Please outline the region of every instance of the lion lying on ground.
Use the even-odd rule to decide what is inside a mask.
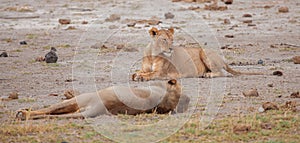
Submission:
[[[142,65],[142,70],[137,72],[132,75],[132,80],[139,80],[164,79],[175,79],[185,77],[206,77],[208,78],[225,76],[222,71],[223,69],[230,73],[234,75],[257,75],[263,73],[254,73],[242,72],[236,71],[229,67],[224,61],[215,51],[207,49],[187,47],[188,48],[178,47],[173,47],[174,28],[167,29],[163,29],[159,30],[154,27],[149,30],[150,35],[154,41],[145,50]]]
[[[23,120],[27,119],[52,118],[75,118],[94,117],[99,115],[108,114],[125,114],[134,115],[144,113],[153,113],[153,112],[161,114],[169,113],[170,111],[174,111],[177,105],[177,111],[180,112],[186,111],[189,103],[189,97],[182,94],[181,85],[175,80],[170,80],[167,82],[160,82],[154,83],[147,88],[133,88],[117,86],[110,87],[99,91],[94,93],[90,93],[82,94],[73,98],[57,104],[51,105],[50,107],[37,110],[33,111],[27,110],[18,110],[16,117]],[[79,110],[82,112],[77,112]]]

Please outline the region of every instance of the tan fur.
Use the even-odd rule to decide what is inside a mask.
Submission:
[[[210,77],[208,78],[224,76],[222,69],[234,75],[257,75],[263,73],[251,73],[236,71],[229,67],[219,55],[215,51],[207,49],[197,48],[187,47],[189,48],[179,47],[175,47],[172,45],[173,41],[174,29],[172,28],[159,30],[154,27],[148,31],[153,40],[153,42],[146,48],[144,52],[144,56],[142,64],[142,70],[137,72],[132,75],[132,80],[140,80],[163,79],[170,79],[186,77]]]
[[[180,106],[183,109],[178,109],[178,111],[185,111],[189,103],[189,97],[181,94],[181,87],[179,83],[175,80],[171,80],[167,82],[160,82],[154,83],[147,88],[133,88],[117,86],[107,88],[94,93],[88,93],[82,94],[73,98],[60,103],[55,104],[49,107],[33,111],[27,110],[18,110],[16,117],[23,120],[28,119],[36,119],[48,117],[49,118],[75,118],[94,117],[99,115],[108,114],[125,114],[134,115],[144,113],[151,113],[155,111],[160,114],[168,113],[174,110],[179,102]],[[82,112],[78,112],[79,109]]]

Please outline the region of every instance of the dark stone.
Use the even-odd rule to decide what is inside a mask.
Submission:
[[[0,55],[0,57],[8,57],[8,56],[7,52],[2,52]]]
[[[27,45],[27,42],[26,41],[22,41],[21,40],[20,45]]]
[[[273,75],[282,76],[284,74],[280,71],[275,71],[274,70]]]

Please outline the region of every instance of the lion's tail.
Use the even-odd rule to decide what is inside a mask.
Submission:
[[[257,72],[243,72],[237,71],[233,69],[228,65],[226,63],[225,69],[224,67],[225,70],[233,75],[263,75],[263,73]]]

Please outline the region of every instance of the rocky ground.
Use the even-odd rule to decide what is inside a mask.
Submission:
[[[235,1],[231,4],[224,4],[220,0],[216,6],[208,0],[193,2],[157,1],[112,1],[108,0],[98,1],[91,0],[87,1],[76,0],[60,1],[33,1],[7,0],[0,3],[0,53],[6,52],[9,57],[0,57],[1,72],[0,77],[1,97],[0,105],[1,137],[3,142],[99,142],[116,141],[133,142],[138,141],[142,137],[145,141],[180,142],[196,142],[200,141],[211,142],[223,141],[232,142],[272,142],[298,142],[300,133],[299,122],[299,95],[291,97],[292,93],[299,92],[300,64],[295,64],[296,56],[300,56],[300,3],[293,0]],[[183,119],[188,122],[181,127],[177,133],[173,135],[158,136],[147,132],[145,136],[132,136],[141,130],[134,127],[129,127],[120,131],[112,130],[116,135],[101,131],[104,127],[95,125],[94,121],[88,122],[81,120],[64,120],[14,121],[15,111],[21,108],[41,108],[61,101],[65,98],[62,94],[69,89],[74,89],[81,93],[90,92],[113,85],[147,85],[147,83],[138,83],[130,81],[130,75],[139,68],[143,50],[151,40],[147,33],[152,26],[162,28],[175,27],[175,34],[174,45],[180,46],[200,44],[203,48],[213,48],[223,56],[226,61],[236,70],[261,72],[265,75],[228,77],[212,79],[181,79],[186,94],[193,98],[188,113]],[[124,122],[129,122],[133,124],[144,124],[162,121],[169,115],[142,115],[140,116],[117,116]],[[47,64],[39,58],[50,51],[51,47],[56,47],[58,56],[57,63]],[[258,109],[266,102],[271,102],[277,105],[279,110],[261,114]],[[256,88],[259,96],[252,97],[244,96],[243,92]],[[99,119],[106,123],[114,117],[105,117]],[[293,101],[293,106],[286,108],[280,106]],[[8,97],[17,94],[19,99],[8,100]],[[267,122],[274,125],[269,131]],[[242,126],[235,126],[241,123],[246,124]],[[125,134],[125,136],[116,137],[120,134]],[[268,127],[262,129],[262,124]],[[174,121],[170,126],[178,122]]]

